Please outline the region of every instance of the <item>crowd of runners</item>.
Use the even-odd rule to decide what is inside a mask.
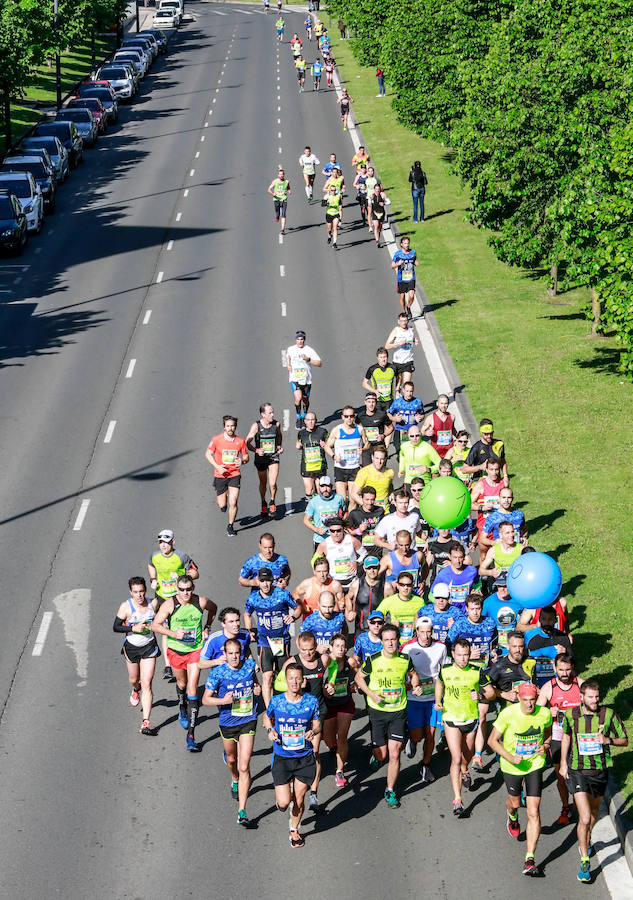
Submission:
[[[573,639],[565,597],[541,609],[521,609],[512,602],[505,575],[518,557],[534,551],[523,512],[515,505],[505,448],[488,417],[479,421],[479,437],[459,428],[446,395],[439,396],[430,411],[416,394],[413,377],[418,339],[412,316],[417,258],[406,237],[392,258],[401,313],[366,371],[355,374],[365,393],[342,407],[341,421],[327,428],[311,407],[313,370],[322,368],[322,358],[301,328],[284,355],[295,410],[295,436],[284,445],[284,432],[270,403],[262,402],[256,419],[241,438],[235,413],[228,411],[206,451],[219,511],[227,516],[226,535],[235,537],[242,470],[252,461],[257,472],[262,522],[274,523],[279,514],[277,486],[281,454],[297,458],[304,489],[303,550],[291,563],[266,527],[236,576],[236,598],[244,588],[247,597],[221,607],[194,587],[201,573],[190,553],[178,548],[173,529],[161,529],[147,562],[147,573],[129,578],[129,596],[117,610],[113,630],[121,634],[131,690],[129,702],[142,710],[141,734],[151,735],[152,685],[158,657],[164,657],[163,679],[175,685],[179,719],[188,752],[200,752],[196,729],[200,704],[215,708],[239,826],[257,827],[247,814],[251,757],[258,727],[272,748],[272,778],[278,810],[288,813],[290,847],[304,846],[301,823],[306,807],[318,814],[323,752],[330,752],[336,788],[346,790],[351,773],[358,780],[385,767],[384,801],[389,808],[399,808],[398,781],[402,760],[416,759],[420,783],[428,786],[439,776],[438,756],[448,754],[450,807],[456,820],[467,816],[474,773],[499,766],[505,787],[505,828],[511,839],[519,838],[525,816],[525,876],[541,875],[536,859],[544,775],[552,766],[561,807],[556,827],[576,826],[580,855],[579,882],[591,882],[591,836],[612,764],[611,747],[628,745],[621,718],[601,702],[599,682],[576,674]],[[469,487],[472,503],[470,517],[456,529],[432,529],[419,514],[419,494],[432,478],[457,477]],[[379,184],[363,146],[352,158],[361,216],[375,232]],[[329,241],[335,245],[346,181],[333,153],[322,169]],[[348,760],[348,735],[353,719],[368,715],[372,745],[364,759]],[[311,202],[320,161],[307,145],[299,160],[307,202]],[[282,169],[269,188],[283,232],[290,184]]]

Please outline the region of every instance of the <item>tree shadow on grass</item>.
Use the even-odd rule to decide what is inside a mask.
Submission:
[[[445,153],[440,157],[441,160],[450,164],[452,164],[456,157],[456,150],[449,148],[447,148]]]
[[[568,597],[574,596],[577,590],[584,582],[587,577],[583,574],[579,573],[563,583],[561,593],[563,596]]]
[[[574,641],[573,643],[574,655],[579,661],[579,669],[587,670],[593,662],[598,660],[607,655],[612,648],[612,633],[599,634],[595,632],[579,631],[574,633]]]
[[[564,516],[566,512],[566,509],[556,509],[548,513],[541,515],[529,520],[528,523],[530,534],[534,534],[543,529],[549,528],[558,519]],[[517,503],[514,507],[518,507],[526,505],[525,503],[521,504]]]
[[[453,298],[439,302],[425,305],[425,310],[434,312],[439,309],[446,307],[450,307],[454,305],[459,302],[456,298]]]
[[[555,548],[551,549],[547,551],[548,555],[552,557],[556,562],[559,562],[561,556],[563,556],[573,545],[570,543],[563,543],[565,544],[560,544]]]
[[[597,680],[600,685],[601,693],[603,700],[611,690],[617,689],[620,684],[629,676],[632,670],[632,665],[624,664],[603,672],[591,672],[591,678]],[[618,704],[628,706],[627,714],[630,714],[632,707],[633,689],[627,688],[620,691],[616,694],[616,700]]]
[[[590,359],[584,358],[574,360],[574,364],[581,369],[592,370],[597,374],[618,375],[617,368],[620,361],[620,350],[613,347],[593,347],[594,356]]]
[[[569,613],[569,617],[570,631],[575,634],[580,628],[582,628],[586,620],[586,616],[587,606],[584,604],[574,604]]]

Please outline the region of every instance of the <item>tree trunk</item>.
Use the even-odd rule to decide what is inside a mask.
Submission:
[[[592,326],[591,333],[592,336],[596,336],[602,332],[600,320],[601,314],[601,306],[596,289],[592,286],[591,291]]]
[[[548,294],[551,296],[557,296],[558,276],[558,263],[552,263],[550,270],[550,277],[551,281],[550,285],[548,289]]]

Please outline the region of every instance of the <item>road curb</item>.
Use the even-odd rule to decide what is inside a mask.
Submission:
[[[605,804],[619,840],[629,869],[633,876],[633,825],[625,813],[626,803],[614,776],[610,775],[605,798]]]

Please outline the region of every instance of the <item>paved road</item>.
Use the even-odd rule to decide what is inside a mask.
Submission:
[[[524,845],[514,846],[505,833],[503,802],[496,775],[479,778],[469,820],[453,822],[447,778],[421,791],[413,763],[404,766],[402,809],[390,811],[382,802],[383,776],[365,777],[368,743],[366,717],[359,716],[352,736],[351,788],[335,792],[331,764],[326,756],[322,814],[305,819],[306,847],[299,857],[290,857],[285,818],[274,811],[267,741],[257,736],[250,815],[259,821],[257,833],[237,829],[214,716],[203,711],[198,734],[205,747],[199,756],[186,755],[172,687],[156,684],[155,739],[138,736],[139,713],[128,706],[126,677],[111,624],[130,574],[142,573],[159,527],[174,527],[178,545],[193,554],[201,569],[200,589],[220,603],[243,603],[246,592],[236,585],[236,573],[262,531],[253,470],[245,477],[239,538],[229,541],[213,504],[204,449],[227,409],[238,414],[243,435],[262,400],[274,402],[278,415],[292,404],[280,355],[300,325],[325,361],[315,378],[314,404],[321,416],[333,417],[344,401],[360,402],[362,374],[392,326],[397,301],[384,250],[378,253],[348,205],[340,252],[326,247],[322,210],[303,201],[295,162],[307,141],[323,161],[331,150],[347,163],[353,151],[339,124],[333,94],[298,96],[288,43],[276,48],[272,21],[255,8],[189,3],[196,20],[175,38],[170,56],[158,63],[138,99],[63,191],[53,231],[30,243],[21,270],[0,269],[14,303],[0,293],[2,391],[0,444],[5,476],[2,481],[0,682],[4,707],[0,736],[4,833],[0,856],[4,892],[12,897],[117,898],[216,895],[276,897],[291,879],[277,874],[279,863],[302,862],[301,876],[350,894],[387,889],[453,898],[474,882],[480,894],[545,897],[559,884],[566,899],[581,896],[573,834],[550,827],[558,812],[554,787],[544,800],[545,833],[539,850],[548,878],[527,883],[520,875]],[[270,525],[299,578],[307,574],[310,541],[296,513]],[[282,161],[297,191],[290,200],[289,233],[280,246],[266,189]],[[290,431],[279,483],[297,500],[302,494]],[[44,613],[54,613],[41,656],[31,655]],[[431,376],[420,358],[416,375],[418,393],[433,398]],[[299,29],[302,17],[288,13],[289,30]],[[600,875],[591,895],[609,894]],[[76,519],[87,499],[90,503],[79,530]],[[109,444],[103,443],[111,421],[117,422]]]

